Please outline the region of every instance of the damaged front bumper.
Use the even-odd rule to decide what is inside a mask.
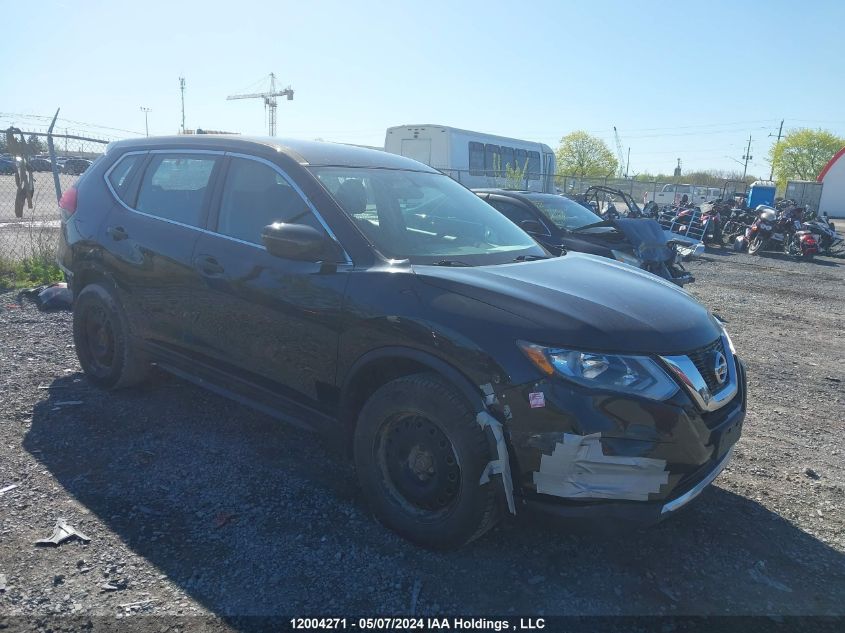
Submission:
[[[511,389],[502,394],[501,401],[508,403],[510,418],[506,425],[511,452],[512,476],[517,508],[541,511],[561,518],[605,522],[612,527],[654,524],[674,514],[698,496],[727,466],[741,432],[746,410],[746,385],[744,364],[734,356],[736,392],[719,407],[707,412],[682,389],[666,402],[651,402],[619,395],[596,395],[553,377]],[[543,408],[531,407],[531,393],[544,393]]]

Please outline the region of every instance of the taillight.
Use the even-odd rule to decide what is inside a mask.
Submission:
[[[77,190],[75,187],[71,187],[63,193],[59,202],[59,207],[68,213],[69,215],[75,213],[77,206]]]

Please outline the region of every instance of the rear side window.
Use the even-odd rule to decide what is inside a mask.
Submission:
[[[265,226],[277,222],[308,225],[322,232],[322,226],[305,201],[278,171],[264,164],[250,159],[232,158],[226,178],[218,219],[217,233],[255,244],[261,244],[261,232]]]
[[[133,172],[133,170],[143,157],[143,154],[131,154],[122,156],[111,170],[108,176],[109,181],[116,194],[125,202],[125,197],[130,180],[130,176]]]
[[[137,210],[165,219],[192,226],[200,226],[202,207],[216,159],[212,157],[192,155],[172,155],[162,154],[154,157],[147,168],[139,191],[136,206]]]

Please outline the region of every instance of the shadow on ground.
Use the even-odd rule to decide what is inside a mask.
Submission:
[[[96,558],[107,548],[129,547],[206,608],[221,616],[253,614],[342,615],[408,614],[415,583],[420,587],[417,613],[508,614],[842,614],[845,601],[845,557],[754,501],[713,486],[687,511],[656,528],[613,536],[583,535],[534,519],[507,520],[491,534],[455,553],[431,553],[408,544],[376,524],[360,503],[352,469],[314,437],[175,379],[160,376],[143,389],[106,395],[72,375],[54,381],[35,410],[24,446],[92,516],[82,514],[79,527],[92,537],[85,559]],[[55,406],[66,400],[82,400],[78,407]]]

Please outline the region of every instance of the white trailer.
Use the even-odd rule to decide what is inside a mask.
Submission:
[[[554,193],[555,155],[548,145],[540,143],[470,131],[441,125],[422,124],[397,126],[386,129],[385,151],[414,159],[441,171],[470,188],[487,187],[507,187]],[[523,178],[515,178],[506,176],[508,166],[523,171]]]

